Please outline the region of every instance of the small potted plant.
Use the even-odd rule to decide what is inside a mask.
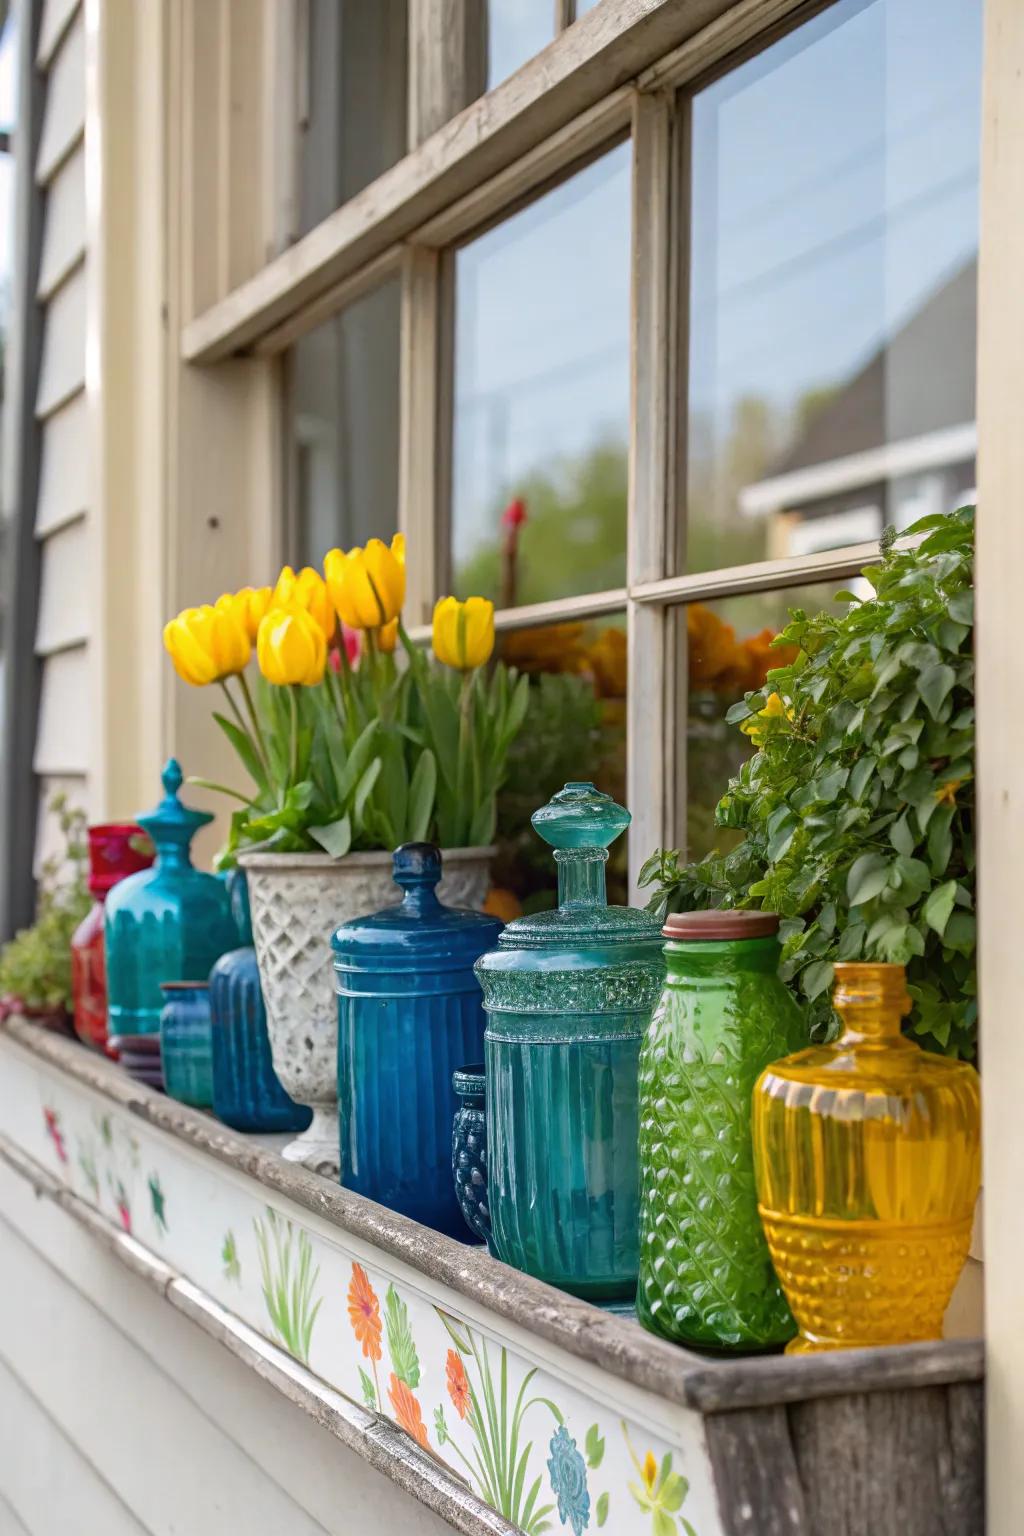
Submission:
[[[481,906],[488,888],[496,798],[508,749],[526,713],[526,683],[500,664],[488,671],[493,644],[493,606],[482,599],[438,603],[432,660],[411,644],[400,623],[405,591],[405,540],[398,534],[389,545],[373,539],[363,548],[330,551],[320,572],[285,568],[275,587],[223,595],[213,606],[185,610],[166,626],[165,642],[181,678],[195,685],[220,684],[229,710],[215,715],[252,782],[245,791],[197,780],[237,801],[221,862],[241,864],[248,878],[254,933],[275,1069],[290,1097],[313,1109],[313,1123],[283,1154],[319,1171],[338,1174],[336,1011],[328,941],[338,923],[397,901],[400,894],[391,879],[391,851],[403,842],[433,839],[442,847],[446,874],[439,893],[450,905]],[[247,671],[254,649],[258,670],[250,685]]]

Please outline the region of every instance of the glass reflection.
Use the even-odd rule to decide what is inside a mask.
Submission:
[[[292,561],[319,566],[326,551],[338,544],[346,548],[375,536],[389,540],[397,526],[399,434],[400,281],[393,278],[302,338],[289,352],[288,471]]]
[[[512,74],[550,42],[555,34],[555,7],[552,0],[487,0],[486,6],[480,6],[486,32],[487,89],[491,89]]]
[[[739,839],[736,833],[716,827],[713,813],[731,778],[752,751],[751,742],[738,727],[725,724],[726,711],[747,692],[761,688],[769,670],[790,664],[797,654],[796,647],[773,643],[795,608],[814,613],[834,607],[834,587],[823,584],[686,605],[678,614],[680,644],[685,647],[687,690],[686,746],[686,843],[690,859],[700,859],[716,848],[724,853]]]
[[[452,532],[453,586],[458,594],[482,593],[507,606],[611,588],[624,583],[629,389],[629,145],[622,145],[456,254],[456,328]]]
[[[962,503],[974,483],[974,374],[982,6],[975,0],[842,0],[694,97],[692,126],[692,242],[688,424],[689,454],[685,569],[698,570],[817,551],[877,538],[888,521],[902,528],[917,517]]]
[[[626,635],[624,615],[595,621],[558,624],[506,633],[501,638],[501,658],[531,677],[529,712],[523,729],[511,752],[507,779],[499,798],[499,854],[494,867],[494,884],[499,889],[502,918],[555,905],[557,898],[557,878],[549,849],[531,828],[530,815],[569,780],[590,779],[602,790],[625,804],[626,740]],[[612,845],[607,872],[609,902],[627,901],[627,854],[625,837]]]

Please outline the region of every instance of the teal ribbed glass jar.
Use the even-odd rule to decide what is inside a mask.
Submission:
[[[193,868],[189,848],[197,830],[213,819],[210,814],[187,807],[177,797],[183,778],[178,762],[171,758],[161,776],[166,795],[154,810],[135,818],[156,846],[156,857],[152,867],[124,879],[112,888],[105,905],[105,945],[108,999],[108,1031],[115,1050],[120,1037],[157,1033],[163,1008],[162,981],[206,982],[212,965],[224,953],[238,946],[238,931],[231,914],[228,890],[221,879]]]
[[[758,1214],[751,1131],[752,1094],[755,1081],[768,1064],[807,1044],[806,1025],[796,1004],[778,977],[778,918],[765,912],[706,911],[670,915],[664,928],[667,978],[643,1045],[640,1068],[641,1247],[637,1308],[640,1321],[653,1332],[694,1347],[742,1352],[778,1347],[794,1336],[796,1327],[772,1266]]]
[[[633,1294],[638,1264],[638,1201],[637,1120],[639,1047],[665,973],[657,922],[646,911],[606,906],[605,873],[609,845],[629,824],[629,813],[589,783],[570,783],[532,817],[536,830],[554,849],[559,872],[559,907],[509,923],[493,950],[476,963],[488,1018],[485,1040],[489,1202],[494,1252],[505,1262],[575,1294],[600,1302]]]

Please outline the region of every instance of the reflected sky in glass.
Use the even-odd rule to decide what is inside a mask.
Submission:
[[[512,74],[550,42],[555,34],[554,21],[555,9],[553,0],[487,0],[487,89],[491,89]]]

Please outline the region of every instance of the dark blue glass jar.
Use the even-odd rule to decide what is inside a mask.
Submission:
[[[161,984],[164,1001],[160,1022],[161,1056],[165,1091],[169,1097],[197,1108],[211,1108],[213,1101],[211,1024],[207,982],[165,982]]]
[[[461,1068],[453,1074],[453,1086],[459,1105],[454,1121],[452,1139],[452,1170],[456,1195],[466,1223],[472,1233],[490,1247],[490,1218],[487,1201],[487,1149],[484,1064],[480,1063]]]
[[[247,884],[243,871],[235,870],[229,880],[231,907],[244,946],[229,952],[215,963],[209,979],[212,1040],[213,1112],[227,1125],[241,1132],[291,1132],[305,1130],[312,1120],[312,1110],[296,1104],[287,1094],[274,1072],[265,1010],[252,935]]]
[[[464,1063],[482,1058],[484,1025],[481,991],[473,970],[474,961],[495,943],[502,924],[487,915],[443,907],[434,893],[442,871],[440,851],[431,844],[407,844],[394,853],[393,874],[405,897],[399,906],[341,925],[332,939],[339,1017],[338,1086],[343,1185],[452,1237],[469,1240],[452,1181],[452,1127],[456,1104],[451,1075]]]

